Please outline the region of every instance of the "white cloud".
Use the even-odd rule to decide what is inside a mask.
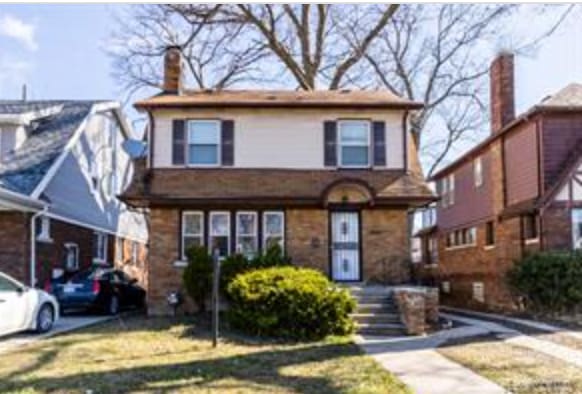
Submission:
[[[12,38],[24,44],[29,50],[34,51],[39,48],[35,38],[36,26],[32,23],[28,23],[14,16],[6,14],[7,15],[0,16],[0,35]]]

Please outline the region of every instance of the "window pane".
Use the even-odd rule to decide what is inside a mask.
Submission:
[[[283,219],[282,214],[265,214],[265,234],[273,234],[277,235],[279,234],[283,234]]]
[[[198,214],[184,214],[184,234],[197,235],[202,234],[202,215]]]
[[[239,237],[237,246],[239,253],[241,253],[248,256],[250,255],[254,255],[257,251],[257,246],[256,237],[252,236],[242,236],[244,237]]]
[[[218,145],[189,145],[189,164],[218,164]]]
[[[345,143],[354,144],[361,144],[368,145],[368,122],[340,122],[340,141],[343,145]]]
[[[213,121],[192,121],[190,123],[189,142],[196,144],[218,144],[219,140],[218,123]]]
[[[342,147],[342,165],[355,166],[363,166],[368,165],[369,161],[368,160],[368,146],[362,147],[355,147],[349,146],[347,147]]]
[[[210,225],[212,235],[222,235],[227,236],[229,233],[229,217],[227,213],[223,214],[217,214],[215,213],[210,216],[211,220]]]
[[[267,249],[268,249],[272,246],[278,244],[281,248],[282,250],[283,246],[283,238],[280,236],[269,236],[265,238],[265,244],[264,248]]]
[[[202,246],[202,238],[200,237],[185,236],[184,239],[184,254],[185,252],[185,255],[189,248],[198,246]],[[137,256],[137,247],[135,253]]]
[[[228,237],[226,236],[215,236],[211,238],[210,243],[210,250],[212,254],[216,248],[220,249],[219,250],[219,255],[220,257],[224,257],[228,255],[229,251],[228,242]]]
[[[237,215],[237,221],[238,219],[237,228],[238,234],[243,235],[256,235],[256,215],[248,213],[242,213]]]

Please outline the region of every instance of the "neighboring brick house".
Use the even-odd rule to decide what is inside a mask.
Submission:
[[[150,209],[150,252],[148,262],[148,306],[151,314],[169,313],[165,298],[170,291],[181,291],[185,249],[192,245],[205,245],[211,250],[218,248],[222,257],[239,251],[251,255],[274,242],[279,243],[294,264],[317,268],[337,281],[400,283],[409,281],[408,209],[425,204],[435,198],[423,181],[407,123],[408,113],[420,106],[386,92],[342,91],[216,91],[184,90],[181,86],[181,61],[178,49],[171,48],[166,52],[164,92],[134,105],[148,114],[150,121],[147,139],[150,143],[149,154],[131,186],[122,198],[131,205]]]
[[[132,137],[130,129],[123,117],[118,103],[105,101],[12,101],[0,100],[0,270],[26,283],[36,286],[44,286],[51,277],[71,274],[94,263],[116,263],[134,271],[134,267],[144,267],[147,236],[145,217],[141,214],[132,212],[115,197],[128,185],[133,173],[133,164],[122,148],[123,142]],[[121,250],[122,242],[127,242],[132,245]]]
[[[451,164],[437,172],[431,180],[436,182],[441,199],[436,208],[437,225],[421,230],[420,235],[425,244],[436,244],[437,264],[425,264],[422,268],[424,280],[440,280],[443,302],[477,308],[511,310],[519,307],[507,284],[505,272],[528,252],[557,249],[566,250],[582,247],[582,85],[572,84],[542,101],[520,116],[514,116],[514,75],[513,54],[502,54],[495,59],[491,67],[491,123],[492,135]]]

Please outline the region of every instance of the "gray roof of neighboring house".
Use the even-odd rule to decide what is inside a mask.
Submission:
[[[556,93],[544,99],[539,105],[540,107],[549,106],[553,106],[557,107],[560,106],[569,107],[582,106],[582,84],[576,83],[571,83]]]
[[[31,194],[44,177],[53,163],[63,150],[74,133],[89,113],[95,101],[33,101],[29,102],[15,101],[0,101],[0,114],[20,114],[43,109],[57,105],[62,105],[60,112],[32,122],[29,127],[28,136],[24,143],[11,154],[0,162],[0,187],[16,192],[28,195]]]

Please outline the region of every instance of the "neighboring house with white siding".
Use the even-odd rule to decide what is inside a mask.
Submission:
[[[107,101],[0,101],[0,270],[33,285],[42,285],[54,275],[62,274],[66,275],[93,264],[113,263],[127,265],[145,265],[147,230],[144,215],[131,210],[117,199],[133,176],[133,164],[121,144],[132,137],[132,131],[125,120],[118,103]]]
[[[151,238],[147,271],[149,313],[155,314],[170,313],[166,299],[169,292],[182,291],[182,271],[185,264],[185,252],[191,245],[204,245],[210,250],[218,249],[221,257],[235,253],[254,254],[277,242],[295,264],[320,269],[335,281],[401,283],[409,281],[409,210],[432,201],[434,197],[422,178],[416,150],[407,126],[409,113],[421,106],[385,91],[216,91],[184,90],[181,86],[181,61],[179,51],[171,47],[166,53],[164,93],[134,104],[138,109],[148,113],[150,119],[147,139],[150,146],[147,159],[142,161],[132,184],[121,198],[132,206],[149,209]]]

